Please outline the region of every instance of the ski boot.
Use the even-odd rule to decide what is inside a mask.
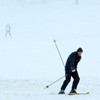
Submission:
[[[71,90],[69,94],[70,95],[76,95],[77,94],[76,90]]]
[[[64,90],[62,90],[57,94],[65,94]]]

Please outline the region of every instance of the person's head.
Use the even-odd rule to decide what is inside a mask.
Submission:
[[[83,52],[83,49],[82,48],[78,48],[77,52],[78,56],[81,56]]]

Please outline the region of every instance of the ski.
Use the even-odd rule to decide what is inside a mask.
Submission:
[[[88,95],[90,93],[88,92],[83,92],[85,93],[81,93],[73,94],[75,93],[71,94],[72,93],[66,94],[57,94],[60,95],[68,95],[72,96],[79,95]],[[58,95],[55,93],[50,93],[50,95]]]
[[[75,95],[88,95],[90,93],[88,92],[84,93],[69,93],[68,95],[74,96]]]

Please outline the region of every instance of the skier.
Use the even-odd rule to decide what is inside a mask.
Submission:
[[[7,24],[6,27],[6,34],[5,35],[6,37],[9,36],[11,37],[11,28],[10,24]]]
[[[80,80],[80,78],[78,74],[77,67],[77,66],[81,59],[81,56],[83,52],[82,48],[78,48],[78,50],[70,54],[70,55],[67,60],[65,68],[65,81],[64,81],[60,91],[58,94],[65,94],[65,90],[67,86],[71,79],[71,77],[74,79],[71,91],[70,90],[70,94],[77,94],[76,90],[79,82]]]

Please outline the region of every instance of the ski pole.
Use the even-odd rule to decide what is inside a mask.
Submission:
[[[63,66],[65,66],[64,63],[63,59],[62,58],[61,54],[57,45],[56,40],[54,40],[55,45],[57,49],[59,55],[62,62]]]
[[[48,85],[44,88],[44,89],[48,88],[52,85],[59,81],[60,80],[66,76],[62,76],[62,77]]]
[[[54,42],[58,52],[62,62],[62,63],[64,67],[64,62],[61,55],[57,45],[56,40],[54,40]],[[44,89],[48,88],[52,85],[59,81],[60,80],[65,77],[65,75],[63,76],[50,84],[45,87]]]
[[[78,5],[78,0],[76,0],[76,5]]]

